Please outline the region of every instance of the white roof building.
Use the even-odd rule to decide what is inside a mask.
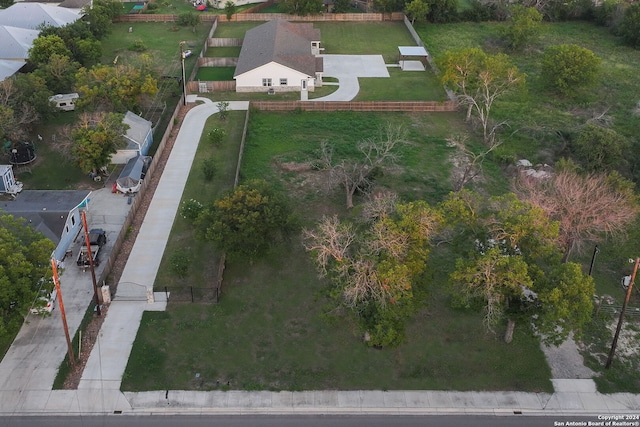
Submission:
[[[29,50],[33,45],[33,41],[38,37],[39,31],[11,26],[0,25],[0,40],[2,40],[2,44],[0,44],[0,58],[6,60],[23,60],[27,59]]]
[[[81,17],[81,11],[38,3],[21,2],[14,4],[8,8],[0,11],[0,25],[5,25],[35,30],[43,24],[57,27],[61,27],[74,22]]]

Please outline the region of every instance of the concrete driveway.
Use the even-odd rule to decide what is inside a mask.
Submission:
[[[9,350],[0,363],[0,396],[2,400],[20,399],[31,392],[51,389],[59,367],[68,351],[59,310],[57,304],[50,317],[45,317],[29,314]],[[106,261],[130,207],[125,196],[112,194],[110,187],[91,192],[87,219],[89,228],[96,227],[103,228],[107,233],[107,243],[101,250],[99,256],[102,261]],[[70,335],[73,336],[78,328],[93,294],[91,275],[90,271],[82,272],[75,264],[75,257],[65,260],[65,269],[60,278],[62,293]],[[83,233],[71,246],[74,256],[78,253]],[[96,276],[100,275],[105,266],[102,262],[96,270]]]
[[[324,70],[323,75],[327,77],[333,77],[338,79],[338,90],[328,96],[312,99],[309,101],[349,101],[355,98],[359,91],[359,87],[358,78],[363,77],[376,78],[389,78],[390,76],[385,63],[381,55],[322,55],[324,62]],[[329,86],[333,82],[323,83]]]

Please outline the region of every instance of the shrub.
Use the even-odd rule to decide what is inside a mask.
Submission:
[[[617,32],[623,39],[626,44],[633,47],[638,48],[640,47],[640,3],[636,3],[628,7],[625,11],[622,21],[618,27]]]
[[[596,83],[599,72],[601,60],[591,51],[585,48],[571,44],[563,44],[561,45],[551,46],[545,50],[542,60],[542,77],[546,85],[551,88],[564,95],[568,95],[580,88],[590,87]]]
[[[180,215],[184,218],[192,222],[196,220],[202,211],[203,211],[204,207],[200,202],[194,199],[190,199],[182,202],[182,206],[180,208]]]
[[[203,174],[206,181],[211,181],[215,175],[216,171],[216,167],[215,162],[212,158],[208,158],[203,161],[202,168]]]
[[[133,44],[128,47],[128,50],[138,52],[143,52],[147,50],[147,48],[143,40],[139,39],[136,39]]]
[[[210,142],[215,145],[219,145],[222,142],[226,135],[226,131],[224,129],[220,128],[215,128],[208,133],[208,137]]]
[[[189,256],[187,252],[183,250],[177,250],[172,253],[170,260],[170,267],[172,272],[180,277],[185,277],[187,274],[189,269],[189,265],[191,261]]]
[[[518,50],[523,48],[535,40],[538,36],[541,28],[542,16],[534,7],[526,8],[520,5],[516,5],[511,8],[511,13],[507,26],[503,27],[502,33],[502,37],[506,43],[510,48]]]

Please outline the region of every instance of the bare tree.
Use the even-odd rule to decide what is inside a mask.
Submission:
[[[365,192],[369,191],[372,184],[371,175],[375,168],[388,164],[396,162],[398,157],[394,150],[398,144],[406,143],[406,131],[400,126],[388,125],[384,131],[381,130],[379,137],[375,139],[368,139],[359,143],[357,147],[362,156],[359,160],[346,159],[336,162],[333,158],[333,147],[324,141],[321,146],[322,161],[330,172],[330,185],[341,185],[345,188],[347,208],[353,208],[353,197],[356,191]]]
[[[341,223],[336,215],[330,217],[324,216],[315,229],[303,229],[302,233],[305,249],[314,253],[316,263],[320,271],[321,278],[327,275],[328,267],[332,261],[341,262],[347,258],[349,249],[354,241],[356,236],[355,231],[351,225],[347,223]]]
[[[560,223],[559,239],[564,248],[563,262],[567,261],[574,250],[579,250],[585,242],[599,242],[606,236],[624,234],[628,225],[636,219],[638,212],[638,203],[632,189],[621,184],[622,177],[599,174],[583,176],[571,171],[563,171],[547,179],[542,180],[521,176],[514,183],[514,189],[521,198],[543,209],[550,218]]]
[[[462,173],[458,176],[454,176],[453,189],[455,192],[459,192],[470,182],[478,176],[482,174],[483,170],[482,166],[486,156],[502,144],[502,142],[492,137],[487,148],[478,153],[473,151],[467,146],[468,135],[452,136],[447,139],[448,145],[458,148],[462,153],[464,157],[464,162],[462,166]]]
[[[479,48],[471,48],[458,51],[447,51],[441,64],[442,75],[441,79],[444,84],[452,89],[456,94],[460,103],[467,107],[466,120],[471,121],[473,111],[480,122],[483,132],[483,139],[486,144],[492,142],[496,132],[505,122],[492,125],[490,120],[492,106],[497,99],[508,93],[513,91],[524,83],[525,77],[516,67],[510,64],[508,56],[503,54],[489,55]]]

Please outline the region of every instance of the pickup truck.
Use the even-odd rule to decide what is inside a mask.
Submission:
[[[91,229],[89,232],[90,247],[94,266],[99,266],[99,259],[98,257],[100,250],[107,242],[106,233],[103,229]],[[86,239],[83,239],[82,245],[81,245],[77,260],[77,265],[83,269],[83,271],[90,266],[90,263],[88,251],[86,244]]]

